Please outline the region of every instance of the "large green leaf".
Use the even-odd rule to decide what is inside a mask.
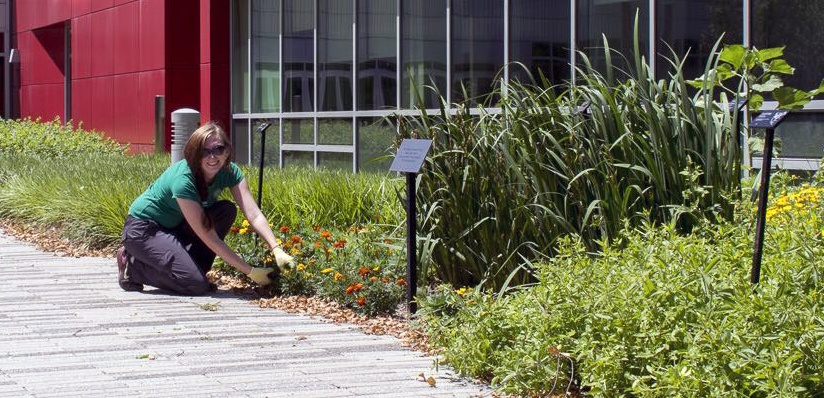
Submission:
[[[796,69],[789,65],[785,60],[781,59],[775,59],[770,62],[768,71],[771,72],[792,75]]]
[[[779,88],[783,86],[783,82],[779,77],[771,74],[766,82],[762,83],[753,84],[752,89],[759,92],[770,92]]]
[[[790,87],[781,87],[773,91],[773,96],[779,103],[778,107],[781,109],[801,109],[806,104],[810,102],[811,98],[810,93]]]
[[[766,48],[767,49],[757,50],[758,59],[762,62],[765,62],[777,58],[782,57],[784,48],[782,45],[782,47]]]
[[[719,56],[720,61],[728,63],[732,65],[735,70],[740,68],[744,61],[744,57],[746,56],[747,50],[744,46],[735,44],[737,45],[728,45],[724,47]]]

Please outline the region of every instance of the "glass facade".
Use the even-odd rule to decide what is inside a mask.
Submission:
[[[606,70],[607,61],[624,70],[634,69],[634,23],[638,23],[638,55],[652,62],[655,74],[664,79],[674,63],[683,61],[686,78],[700,77],[712,47],[721,36],[721,44],[742,43],[763,47],[786,46],[785,59],[798,70],[784,81],[803,90],[818,86],[824,59],[817,50],[824,45],[824,33],[815,22],[824,15],[824,2],[801,0],[345,0],[232,0],[232,79],[233,139],[237,161],[260,162],[261,134],[256,130],[262,121],[272,122],[266,134],[265,163],[284,167],[303,166],[386,172],[391,161],[389,150],[397,132],[388,115],[424,110],[436,113],[442,101],[451,108],[460,103],[472,107],[494,103],[502,81],[545,77],[552,85],[575,80],[575,67],[588,59],[598,70]],[[824,101],[816,101],[780,129],[787,157],[807,157],[819,154],[824,132],[818,110],[824,110]],[[605,54],[604,36],[613,51]],[[815,143],[816,151],[804,143]]]

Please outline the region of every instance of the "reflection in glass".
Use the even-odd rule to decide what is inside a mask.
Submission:
[[[236,163],[243,164],[248,164],[250,159],[249,152],[250,145],[249,140],[249,119],[235,119],[232,123],[232,130],[230,136],[231,143],[233,148],[233,159]]]
[[[452,102],[466,102],[470,105],[484,104],[495,101],[488,96],[493,93],[495,79],[502,68],[504,59],[503,42],[503,3],[499,0],[452,0],[452,38],[453,42],[451,58],[452,66]]]
[[[279,6],[279,0],[253,0],[252,21],[252,56],[254,83],[253,112],[279,112],[280,89],[279,80],[279,33],[280,29]]]
[[[821,27],[821,19],[824,14],[824,3],[820,0],[760,0],[753,2],[753,14],[752,33],[753,45],[759,49],[785,46],[783,57],[792,67],[796,68],[795,74],[782,77],[786,85],[798,89],[809,90],[818,87],[821,81],[821,71],[824,71],[824,59],[821,55],[824,51],[824,31]]]
[[[553,84],[559,84],[571,78],[570,65],[570,0],[511,0],[510,27],[512,37],[511,60],[524,64],[535,80],[539,82],[541,73]],[[528,76],[523,67],[516,65],[512,65],[510,74],[511,78],[520,80],[529,84]]]
[[[283,119],[283,144],[314,144],[314,128],[313,119],[288,118],[290,119]]]
[[[319,13],[318,20],[318,76],[319,82],[318,89],[320,111],[341,111],[352,110],[352,45],[353,5],[352,0],[318,0]]]
[[[353,135],[352,118],[322,118],[318,120],[318,144],[323,145],[353,145]]]
[[[314,168],[314,152],[294,151],[284,151],[283,154],[284,159],[283,164],[284,169],[307,168]]]
[[[275,121],[270,124],[265,132],[264,161],[264,165],[278,167],[279,165],[279,124]],[[263,136],[259,129],[261,123],[270,121],[268,120],[259,120],[253,121],[251,133],[251,140],[252,144],[250,149],[251,153],[251,164],[259,167],[261,158],[261,144]]]
[[[446,97],[446,3],[442,0],[403,0],[401,4],[402,46],[401,63],[403,67],[401,74],[401,104],[403,108],[412,108],[418,106],[418,97],[422,98],[424,108],[438,108],[441,96]]]
[[[742,43],[742,1],[733,2],[726,0],[659,0],[656,6],[657,48],[656,77],[661,78],[668,78],[668,73],[673,71],[671,47],[677,55],[676,61],[680,61],[689,52],[682,68],[684,77],[688,79],[694,79],[704,74],[704,67],[715,43],[723,35],[723,44]]]
[[[352,172],[352,164],[353,162],[351,153],[327,152],[317,152],[318,164],[318,169],[324,169],[348,171]]]
[[[358,156],[358,171],[375,172],[384,172],[388,171],[393,159],[394,150],[392,149],[397,133],[396,125],[385,118],[376,117],[374,118],[361,118],[357,119],[358,138],[357,146]]]
[[[313,98],[314,84],[313,77],[314,68],[313,57],[313,48],[314,10],[312,1],[298,0],[283,0],[284,19],[283,26],[283,73],[284,77],[283,103],[283,111],[289,112],[314,111]]]
[[[357,22],[358,40],[358,68],[357,72],[358,82],[358,110],[371,110],[391,108],[396,107],[396,68],[395,2],[383,0],[358,0],[358,18]]]
[[[634,53],[633,46],[635,16],[638,11],[638,19],[639,55],[648,59],[649,16],[649,0],[578,0],[577,43],[577,48],[586,54],[595,69],[603,73],[606,71],[606,60],[602,35],[606,35],[611,51],[611,62],[614,67],[627,72],[634,68]],[[623,80],[624,74],[615,74],[616,78]]]
[[[249,74],[248,55],[249,51],[248,47],[249,37],[249,18],[248,1],[235,1],[231,3],[232,5],[232,16],[233,20],[232,31],[232,94],[233,112],[240,113],[244,113],[249,111],[248,95],[249,91]]]

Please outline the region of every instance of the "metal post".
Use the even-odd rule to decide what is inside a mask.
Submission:
[[[765,227],[768,192],[771,170],[771,160],[773,147],[774,133],[774,128],[767,128],[765,134],[765,140],[762,159],[761,172],[761,177],[756,225],[756,231],[750,281],[753,285],[759,283]]]
[[[263,174],[265,153],[265,149],[266,131],[271,124],[271,122],[264,122],[258,126],[258,131],[261,135],[260,161],[259,164],[258,188],[257,203],[259,208],[261,207],[262,199]]]
[[[155,115],[154,119],[155,127],[155,153],[160,154],[165,153],[165,99],[163,95],[155,95],[154,108]]]
[[[408,309],[410,314],[414,314],[418,308],[415,299],[417,288],[417,265],[416,256],[417,252],[416,245],[416,222],[417,218],[416,203],[416,191],[415,189],[417,173],[406,173],[406,183],[407,199],[406,203],[407,219],[407,293]]]

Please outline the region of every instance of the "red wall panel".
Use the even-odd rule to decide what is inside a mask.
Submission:
[[[45,0],[44,8],[38,10],[36,21],[39,27],[69,20],[72,15],[72,2],[64,0]]]
[[[110,8],[114,6],[114,0],[91,0],[91,4],[92,12],[97,11],[104,10]]]
[[[91,76],[91,71],[92,61],[91,16],[85,15],[76,18],[72,20],[71,34],[72,48],[72,72],[73,78],[87,78]]]
[[[137,128],[140,133],[140,137],[134,137],[130,142],[141,144],[149,150],[153,149],[154,127],[154,100],[156,95],[165,95],[165,72],[161,70],[155,71],[145,71],[139,73],[138,88],[138,103],[137,107],[138,119],[138,126]],[[170,113],[168,105],[166,108],[166,125],[164,128],[167,133],[165,149],[169,150],[170,122]],[[133,145],[132,150],[137,151],[142,147],[139,145]]]
[[[113,76],[101,76],[91,78],[92,90],[91,107],[92,105],[92,119],[88,126],[104,133],[109,137],[113,137],[114,117],[114,101]]]
[[[113,55],[114,69],[114,73],[118,73],[135,72],[139,70],[140,64],[140,52],[136,51],[139,47],[139,20],[140,10],[139,3],[133,2],[114,8],[114,21],[116,21],[116,26],[114,30],[113,45],[114,50]]]
[[[114,54],[114,42],[113,38],[115,25],[114,20],[115,14],[111,8],[100,12],[95,12],[91,14],[91,47],[90,49],[92,62],[91,67],[91,76],[102,76],[113,74]]]
[[[72,81],[72,119],[77,123],[82,122],[84,127],[88,128],[92,120],[92,100],[94,93],[91,79],[76,79]]]
[[[140,70],[144,71],[155,69],[162,69],[165,65],[165,9],[163,0],[142,0],[140,3],[140,29],[139,38]],[[169,35],[173,36],[174,32]]]
[[[139,100],[139,75],[136,73],[115,75],[113,89],[114,94],[113,115],[114,118],[113,123],[112,138],[122,142],[133,140],[140,140],[138,128],[138,114],[137,112]]]
[[[92,0],[72,0],[72,16],[75,17],[85,15],[91,12],[91,6]]]

